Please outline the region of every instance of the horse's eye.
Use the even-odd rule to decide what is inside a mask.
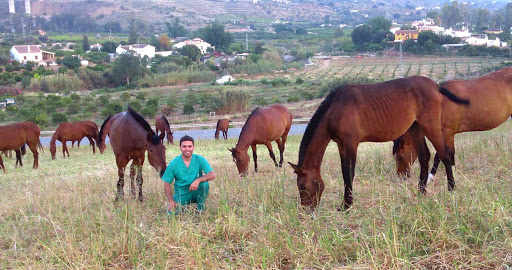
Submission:
[[[403,156],[398,156],[398,160],[402,161],[404,158]]]
[[[154,151],[151,149],[148,151],[152,153]]]
[[[303,191],[306,190],[306,186],[305,185],[301,185],[299,188],[299,190]]]

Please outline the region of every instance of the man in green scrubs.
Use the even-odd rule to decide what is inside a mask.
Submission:
[[[197,210],[202,211],[209,192],[209,185],[208,181],[215,179],[215,175],[212,168],[204,157],[193,153],[194,149],[194,141],[192,137],[185,135],[180,140],[180,149],[182,153],[171,161],[162,177],[164,184],[164,190],[168,199],[168,213],[174,214],[180,211],[180,206],[193,203],[197,203]],[[172,194],[171,185],[174,180],[174,195]]]

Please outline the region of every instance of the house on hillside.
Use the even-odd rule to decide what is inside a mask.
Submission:
[[[206,42],[199,38],[195,38],[191,40],[188,40],[174,44],[172,47],[174,49],[180,49],[187,45],[193,45],[200,49],[201,54],[205,54],[206,53],[208,48],[212,48],[215,49],[212,45],[207,42]]]
[[[41,64],[45,62],[53,62],[55,59],[55,53],[47,52],[40,50],[39,46],[35,45],[20,45],[18,46],[13,46],[10,50],[10,59],[18,61],[21,63],[25,63],[29,61],[34,62]]]
[[[100,51],[102,50],[102,44],[98,43],[97,43],[90,45],[90,51],[95,51],[93,50]]]
[[[119,45],[116,49],[116,54],[119,55],[126,53],[131,53],[141,58],[145,56],[149,58],[153,58],[156,54],[156,50],[154,46],[147,44],[135,44],[133,45]]]
[[[394,42],[403,42],[406,40],[411,39],[416,40],[418,37],[419,31],[417,30],[397,30],[395,33],[395,38]]]
[[[471,45],[481,46],[492,47],[507,47],[507,43],[505,42],[501,42],[499,38],[497,37],[493,40],[488,39],[488,35],[486,34],[476,34],[464,39],[465,42]]]

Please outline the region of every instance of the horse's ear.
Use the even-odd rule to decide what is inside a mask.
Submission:
[[[291,167],[293,168],[295,173],[301,175],[299,174],[303,174],[303,172],[301,168],[297,165],[293,164],[289,162],[288,162]]]
[[[227,150],[230,150],[228,151],[233,152],[234,150],[234,148],[229,149],[228,147]]]
[[[148,142],[151,142],[152,140],[152,135],[154,135],[150,132],[147,132],[147,134],[146,138]]]

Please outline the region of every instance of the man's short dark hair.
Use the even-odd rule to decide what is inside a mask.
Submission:
[[[194,146],[194,140],[191,136],[187,135],[186,135],[184,136],[180,139],[180,147],[182,143],[182,142],[187,141],[191,141]]]

